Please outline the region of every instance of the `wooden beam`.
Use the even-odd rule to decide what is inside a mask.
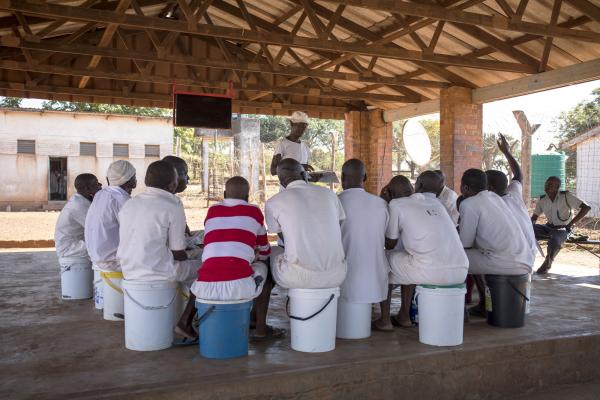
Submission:
[[[600,23],[600,7],[591,3],[590,1],[586,0],[565,0],[567,3],[589,17],[596,21]]]
[[[551,49],[552,49],[553,39],[552,37],[546,37],[542,57],[539,63],[539,67],[538,71],[543,72],[547,70],[547,66]],[[554,0],[554,4],[552,10],[550,24],[551,26],[555,26],[558,20],[562,3],[562,0]]]
[[[479,88],[473,90],[473,103],[480,104],[530,94],[580,83],[600,79],[600,58],[597,59],[542,73],[497,84]],[[439,99],[408,106],[393,110],[388,110],[384,112],[384,119],[388,122],[431,113],[439,112]],[[436,109],[434,101],[438,102]],[[424,108],[426,112],[422,112],[422,108]]]
[[[527,22],[502,17],[449,9],[439,6],[430,4],[409,2],[401,0],[326,0],[333,3],[341,3],[352,6],[421,17],[480,26],[490,28],[546,36],[562,38],[577,41],[600,43],[600,34],[596,32],[570,29],[550,26],[546,24]]]
[[[45,3],[32,3],[27,1],[5,0],[0,0],[0,8],[30,14],[41,15],[58,18],[65,18],[123,26],[141,30],[154,29],[225,39],[247,42],[252,42],[276,45],[355,54],[360,54],[379,57],[466,67],[523,73],[533,73],[531,66],[515,63],[511,63],[441,54],[425,54],[421,51],[414,51],[401,48],[377,45],[364,46],[360,43],[346,43],[279,34],[204,24],[199,24],[190,30],[187,22],[170,20],[126,14]],[[110,30],[106,37],[110,37]],[[118,24],[113,23],[118,20]]]
[[[142,52],[131,49],[127,51],[116,49],[99,48],[95,46],[75,45],[64,46],[55,44],[31,42],[14,37],[0,37],[0,45],[20,48],[57,53],[76,54],[92,56],[97,55],[108,57],[187,65],[198,67],[221,69],[231,69],[243,71],[294,76],[306,76],[307,71],[303,68],[293,67],[280,68],[276,71],[268,64],[235,61],[231,62],[224,60],[213,60],[192,56],[185,56],[173,54],[160,56],[150,52]],[[393,77],[375,76],[368,74],[361,74],[327,71],[317,71],[311,70],[311,75],[318,78],[354,81],[368,83],[379,83],[397,86],[415,86],[437,88],[447,87],[448,83],[432,81],[411,79],[397,79]]]

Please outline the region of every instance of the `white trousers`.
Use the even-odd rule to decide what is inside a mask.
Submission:
[[[249,300],[255,298],[261,293],[268,274],[268,267],[262,262],[258,261],[251,264],[253,271],[253,275],[245,278],[229,281],[219,281],[213,282],[195,281],[191,286],[191,292],[199,299],[203,300],[226,301]],[[257,285],[257,280],[260,283]]]
[[[391,250],[386,252],[390,265],[391,270],[390,275],[390,284],[401,284],[405,285],[412,284],[449,285],[462,283],[466,280],[467,271],[467,267],[456,267],[446,268],[438,266],[419,265],[415,262],[413,257],[404,250]],[[444,261],[440,261],[441,266]]]

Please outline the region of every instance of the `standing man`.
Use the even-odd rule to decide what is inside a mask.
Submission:
[[[537,239],[548,239],[547,254],[543,263],[536,272],[538,274],[545,274],[549,271],[556,256],[559,252],[563,244],[567,239],[574,225],[579,221],[590,211],[591,207],[582,200],[578,198],[569,191],[560,191],[561,181],[559,177],[555,176],[550,176],[545,183],[545,195],[541,196],[532,215],[531,220],[534,225],[534,231]],[[537,219],[542,213],[546,216],[547,221],[546,225],[536,224]],[[573,218],[573,210],[579,210],[575,216]]]
[[[84,235],[84,228],[87,213],[95,194],[103,187],[93,174],[80,174],[75,179],[74,184],[77,192],[72,196],[62,210],[58,218],[54,236],[57,255],[61,269],[67,267],[77,264],[83,264],[88,265],[91,269],[91,264],[86,247]]]
[[[340,201],[332,190],[307,183],[304,179],[304,169],[298,161],[289,158],[277,163],[277,173],[280,183],[286,189],[267,200],[265,208],[266,220],[269,232],[278,234],[285,242],[285,249],[278,247],[272,248],[271,265],[271,272],[276,283],[284,288],[317,289],[340,287],[346,276],[346,265],[340,223],[346,217]]]
[[[119,244],[119,222],[118,215],[125,202],[130,199],[132,190],[137,186],[136,171],[132,164],[124,160],[119,160],[110,164],[107,173],[107,181],[109,186],[97,192],[89,209],[85,222],[85,240],[88,253],[93,264],[94,269],[102,271],[122,271],[117,258],[117,251]]]
[[[440,184],[438,190],[436,191],[436,195],[438,199],[444,206],[456,227],[458,225],[459,213],[457,206],[457,201],[458,197],[457,193],[445,185],[445,176],[442,170],[437,170],[433,171],[440,177]]]
[[[277,145],[274,154],[271,164],[270,171],[273,176],[277,175],[277,167],[282,160],[289,158],[296,160],[303,166],[305,171],[314,171],[313,167],[309,165],[311,153],[307,145],[301,138],[308,126],[309,119],[307,114],[301,111],[295,111],[289,119],[290,123],[290,134],[286,137],[280,140]]]
[[[388,287],[389,264],[385,255],[385,233],[389,219],[388,207],[386,201],[365,191],[364,184],[367,179],[366,169],[364,163],[357,159],[350,159],[343,164],[341,177],[343,190],[339,197],[346,216],[341,225],[343,246],[345,251],[348,268],[346,278],[341,286],[341,300],[352,303],[378,303],[386,299]]]
[[[532,225],[525,202],[523,201],[522,176],[521,170],[519,165],[512,155],[506,138],[501,133],[497,142],[499,150],[503,153],[507,160],[512,171],[513,177],[509,185],[506,175],[502,172],[497,170],[487,170],[486,173],[488,184],[488,190],[494,192],[502,198],[516,219],[523,233],[532,252],[534,262],[537,251],[537,243]]]

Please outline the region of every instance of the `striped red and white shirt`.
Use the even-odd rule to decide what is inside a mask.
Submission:
[[[263,213],[258,207],[242,200],[234,199],[224,199],[223,201],[210,207],[204,223],[205,227],[204,246],[202,257],[203,264],[198,273],[198,281],[211,282],[236,280],[246,278],[253,275],[251,264],[255,258],[255,249],[258,250],[258,259],[263,260],[267,259],[271,251],[266,232]]]

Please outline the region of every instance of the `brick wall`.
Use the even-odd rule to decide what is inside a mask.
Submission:
[[[460,194],[460,180],[464,171],[470,168],[481,168],[483,152],[482,141],[482,106],[472,103],[472,90],[464,87],[450,87],[441,91],[440,102],[440,165],[446,176],[446,184]]]
[[[366,190],[377,195],[383,186],[388,183],[391,178],[392,164],[392,124],[383,122],[383,114],[381,110],[373,110],[371,111],[353,111],[346,113],[344,142],[345,150],[345,159],[357,158],[363,161],[366,166],[368,178],[366,184]]]

